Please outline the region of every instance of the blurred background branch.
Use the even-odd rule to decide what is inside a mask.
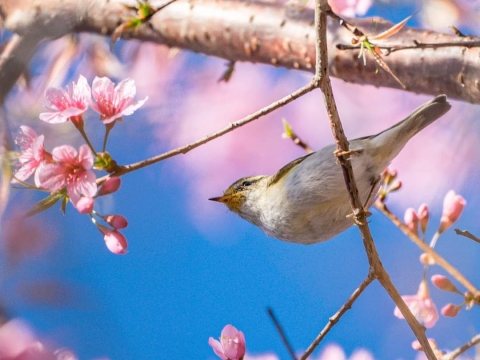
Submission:
[[[179,0],[158,12],[146,23],[122,33],[122,37],[148,41],[219,57],[232,61],[242,61],[271,64],[275,66],[314,72],[315,49],[314,44],[313,10],[304,7],[266,2],[255,2],[200,0]],[[381,45],[396,48],[420,44],[469,42],[464,46],[434,47],[425,48],[420,46],[406,50],[391,52],[384,60],[405,85],[408,91],[434,95],[445,92],[450,98],[476,103],[480,101],[480,83],[476,76],[480,70],[478,61],[480,50],[473,42],[478,42],[478,38],[444,34],[431,31],[406,28]],[[135,10],[118,1],[67,1],[51,0],[42,2],[41,6],[30,0],[11,1],[5,0],[0,2],[1,11],[6,29],[23,36],[35,35],[47,38],[56,38],[74,32],[92,32],[109,36],[122,24],[135,15]],[[376,71],[375,61],[371,60],[364,66],[362,60],[357,58],[358,50],[338,50],[337,45],[350,45],[353,35],[339,24],[330,20],[328,25],[329,69],[331,75],[352,83],[373,85],[400,89],[400,85],[386,72]],[[347,19],[366,34],[377,33],[389,28],[392,24],[380,18]],[[150,1],[152,7],[162,6],[162,2]],[[9,70],[4,68],[0,76]]]

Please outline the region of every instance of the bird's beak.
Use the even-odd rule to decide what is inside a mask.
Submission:
[[[231,196],[227,195],[225,195],[223,196],[210,198],[207,200],[219,202],[223,203],[227,201]]]

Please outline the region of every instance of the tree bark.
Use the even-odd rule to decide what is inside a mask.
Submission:
[[[309,9],[266,2],[215,0],[178,0],[157,13],[145,24],[136,29],[125,32],[122,37],[153,42],[222,58],[231,61],[245,61],[314,72],[315,52],[315,36],[313,22],[313,10]],[[405,28],[380,45],[395,46],[414,46],[415,48],[395,51],[383,57],[391,69],[406,86],[407,91],[433,95],[444,93],[451,98],[480,104],[480,37],[461,37],[429,31]],[[8,29],[22,36],[31,36],[45,38],[56,38],[72,32],[91,32],[108,36],[123,22],[135,15],[135,11],[129,9],[116,0],[42,0],[2,0],[0,4],[0,12]],[[350,45],[353,35],[338,23],[330,19],[328,26],[329,70],[331,75],[348,82],[401,89],[400,85],[387,73],[380,68],[377,72],[375,62],[371,56],[367,55],[367,67],[359,57],[359,50],[339,50],[337,44]],[[386,29],[392,25],[380,18],[346,19],[367,34],[376,34]],[[432,48],[416,47],[414,41],[421,43],[454,43],[450,46],[437,46]],[[149,1],[152,6],[159,6],[163,2]]]

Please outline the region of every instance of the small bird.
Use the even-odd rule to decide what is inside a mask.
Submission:
[[[222,196],[209,199],[225,204],[229,209],[248,221],[260,227],[267,235],[284,241],[305,244],[312,244],[328,240],[350,227],[354,222],[347,216],[352,212],[341,168],[336,162],[334,144],[299,158],[282,167],[275,175],[269,176],[264,175],[245,177],[233,183]],[[413,136],[447,112],[451,107],[445,95],[439,95],[432,100],[422,105],[404,120],[378,134],[350,141],[350,148],[356,150],[352,156],[351,161],[361,201],[366,210],[373,204],[381,182],[381,175],[384,170]]]

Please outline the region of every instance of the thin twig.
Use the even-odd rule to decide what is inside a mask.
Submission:
[[[396,215],[391,212],[383,202],[377,201],[374,207],[392,221],[392,223],[396,226],[416,244],[421,250],[429,255],[435,262],[435,264],[439,265],[460,283],[469,291],[473,294],[476,299],[480,299],[480,292],[454,267],[424,242],[405,225]]]
[[[268,307],[267,308],[267,312],[269,316],[274,324],[282,340],[282,341],[287,349],[293,360],[297,360],[294,350],[289,341],[287,338],[282,326],[281,325],[275,315],[272,308]]]
[[[308,348],[299,360],[305,360],[312,354],[315,349],[327,334],[346,312],[351,308],[353,304],[356,300],[362,293],[372,282],[376,278],[372,272],[369,272],[368,276],[364,279],[360,285],[351,295],[348,299],[342,306],[333,316],[329,318],[328,322]]]
[[[469,48],[476,47],[480,47],[480,41],[466,41],[468,40],[463,41],[445,42],[439,43],[422,43],[414,40],[414,45],[377,45],[377,47],[388,52],[383,55],[387,56],[391,53],[398,51],[404,50],[425,49],[429,48],[434,49],[445,47],[464,47]],[[360,50],[360,45],[338,44],[337,43],[336,48],[340,50],[353,50],[357,49]]]
[[[142,161],[137,162],[129,165],[122,166],[114,173],[107,176],[120,176],[145,167],[180,154],[185,154],[192,150],[217,138],[237,128],[247,124],[289,103],[316,88],[312,84],[308,84],[292,93],[277,101],[237,121],[232,123],[220,130],[204,137],[196,141],[186,145]],[[106,177],[96,180],[101,182],[105,181]]]
[[[460,235],[468,238],[479,243],[480,243],[480,238],[477,237],[470,233],[469,231],[465,230],[454,229],[457,235]]]
[[[456,358],[463,353],[467,351],[467,350],[480,343],[480,334],[475,335],[471,340],[457,348],[452,351],[448,353],[443,355],[440,360],[452,360]]]
[[[341,166],[349,196],[350,204],[354,214],[353,218],[355,223],[359,228],[367,255],[370,267],[370,272],[373,272],[376,277],[395,303],[406,320],[424,350],[425,354],[429,360],[436,360],[436,357],[425,335],[425,327],[421,325],[411,312],[392,283],[387,272],[383,266],[377,251],[366,219],[367,215],[359,198],[358,192],[351,164],[347,157],[341,154],[348,154],[349,149],[347,140],[344,134],[335,102],[328,73],[328,62],[326,42],[326,15],[332,12],[327,0],[315,0],[315,27],[317,35],[316,42],[316,72],[314,78],[317,82],[316,85],[321,89],[327,109],[332,131],[335,141],[337,152],[337,157]]]

